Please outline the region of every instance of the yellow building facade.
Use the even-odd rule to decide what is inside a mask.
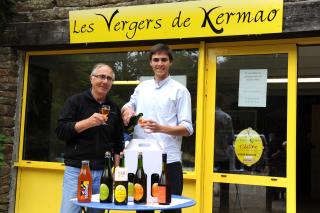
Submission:
[[[319,199],[320,186],[317,181],[319,168],[315,163],[318,159],[318,140],[320,107],[320,74],[319,70],[320,38],[316,29],[311,35],[302,33],[297,36],[283,32],[286,14],[283,1],[244,3],[229,1],[197,1],[137,6],[86,9],[70,11],[68,18],[70,43],[59,46],[47,46],[41,49],[28,47],[24,50],[20,65],[18,98],[16,134],[17,143],[14,167],[17,172],[14,193],[14,207],[10,210],[18,213],[45,212],[59,212],[62,192],[64,143],[56,138],[54,131],[59,111],[67,97],[88,87],[87,79],[89,70],[95,63],[102,62],[113,65],[116,77],[111,95],[118,105],[125,103],[139,83],[152,75],[149,65],[147,52],[153,44],[161,42],[169,44],[174,54],[171,76],[184,84],[192,95],[192,119],[195,131],[194,136],[183,138],[182,159],[184,174],[183,195],[195,199],[196,205],[182,211],[187,213],[232,212],[302,212],[314,207]],[[219,120],[222,116],[230,120],[231,131],[222,131],[227,124]],[[221,141],[227,137],[231,138],[224,145]],[[243,133],[253,129],[255,133]]]

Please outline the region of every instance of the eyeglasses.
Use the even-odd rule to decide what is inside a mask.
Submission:
[[[102,81],[106,80],[111,81],[113,81],[113,78],[109,76],[101,74],[99,75],[91,75],[97,78]]]
[[[169,61],[169,58],[152,58],[153,63],[154,62],[157,62],[162,61],[160,62],[165,62]]]

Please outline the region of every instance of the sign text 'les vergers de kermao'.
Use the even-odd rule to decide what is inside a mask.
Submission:
[[[134,6],[110,8],[100,8],[87,10],[69,11],[70,31],[70,43],[105,42],[117,41],[146,40],[206,37],[254,34],[277,33],[282,32],[283,1],[275,0],[262,1],[260,0],[240,1],[236,0],[214,0],[210,1],[195,1]]]

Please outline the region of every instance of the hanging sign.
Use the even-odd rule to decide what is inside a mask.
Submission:
[[[108,42],[115,41],[149,40],[187,38],[207,37],[239,35],[275,33],[282,32],[283,6],[283,0],[270,0],[266,1],[256,0],[245,1],[233,0],[210,0],[205,1],[194,1],[156,4],[108,8],[100,8],[87,10],[69,11],[70,37],[70,43]]]
[[[260,136],[257,132],[250,128],[249,128],[242,131],[238,134],[234,143],[234,149],[238,160],[245,165],[249,167],[258,162],[261,158],[263,151],[264,148],[262,140]]]

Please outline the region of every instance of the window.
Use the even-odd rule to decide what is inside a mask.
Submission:
[[[149,76],[154,76],[149,64],[148,52],[142,51],[134,51],[132,52],[92,53],[78,54],[42,55],[31,55],[29,59],[25,126],[23,157],[24,160],[59,162],[63,162],[64,142],[57,139],[54,131],[56,126],[59,113],[64,103],[69,96],[82,91],[90,87],[89,77],[92,67],[97,63],[105,63],[113,67],[116,77],[113,87],[110,92],[111,97],[120,107],[128,101],[136,85],[135,83],[130,83]],[[195,125],[197,90],[197,80],[198,50],[194,49],[189,49],[185,50],[175,50],[173,55],[174,59],[170,72],[171,76],[183,76],[182,79],[186,79],[186,85],[191,94],[193,113],[192,118]],[[185,169],[193,170],[194,166],[195,144],[195,135],[183,138],[183,164]],[[119,81],[129,81],[124,83],[119,84]]]
[[[215,137],[214,170],[219,172],[286,177],[286,156],[287,114],[287,86],[288,54],[266,54],[264,55],[247,55],[221,56],[217,57],[217,71],[216,104]],[[253,129],[260,135],[263,145],[263,151],[257,162],[252,166],[240,161],[236,154],[236,149],[234,144],[236,136],[246,129]],[[266,82],[266,90],[264,94],[260,93],[258,84],[248,89],[240,89],[241,71],[248,70],[247,72],[256,73],[249,78],[253,82],[259,82],[261,69],[266,72],[267,76]],[[246,100],[245,105],[240,105],[241,94],[246,93],[245,95],[251,99]],[[256,100],[260,99],[266,102],[265,107]],[[251,100],[255,100],[258,104],[251,105]],[[259,94],[259,98],[255,95]],[[260,154],[254,153],[258,156]]]

